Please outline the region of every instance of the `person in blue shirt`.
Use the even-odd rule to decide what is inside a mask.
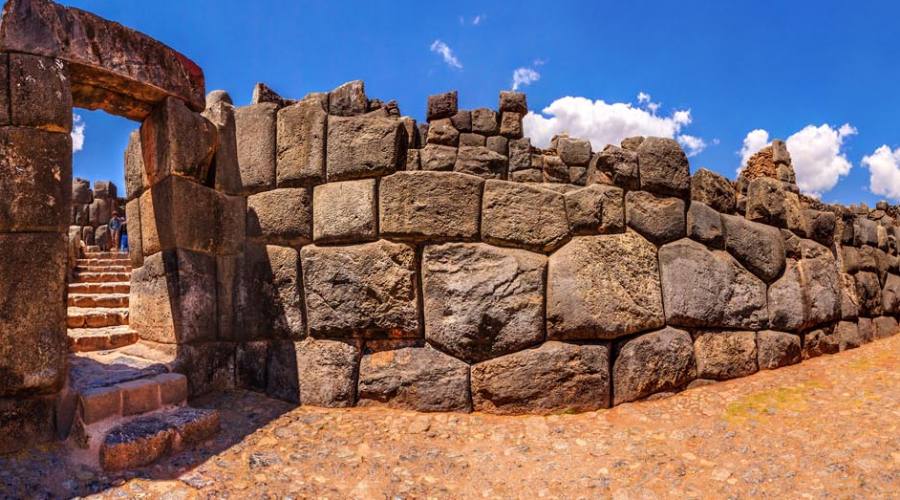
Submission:
[[[112,238],[112,242],[111,249],[118,250],[120,245],[121,227],[122,229],[123,219],[119,217],[118,213],[114,211],[108,225]]]

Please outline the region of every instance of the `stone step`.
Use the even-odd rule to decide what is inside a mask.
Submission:
[[[68,292],[78,294],[119,293],[126,294],[130,292],[130,282],[99,282],[77,283],[68,283]]]
[[[105,436],[100,448],[100,464],[105,471],[125,470],[148,465],[167,455],[207,440],[215,435],[220,429],[219,413],[215,410],[184,407],[137,418],[111,429]]]
[[[126,265],[130,266],[130,258],[81,258],[76,260],[76,266],[99,265]]]
[[[130,266],[122,265],[105,264],[101,265],[76,265],[74,269],[76,273],[92,272],[93,273],[114,272],[119,273],[128,273],[132,270]]]
[[[102,293],[76,294],[70,293],[68,296],[68,306],[72,307],[91,308],[127,308],[129,304],[129,294],[125,293],[121,294]]]
[[[91,308],[69,307],[67,313],[67,326],[70,328],[93,328],[123,325],[128,325],[128,308]]]
[[[91,259],[121,259],[126,260],[129,258],[127,253],[122,252],[118,252],[100,251],[98,247],[88,247],[88,250],[84,254],[84,258]]]
[[[85,283],[92,282],[125,282],[130,281],[130,272],[102,272],[98,273],[94,272],[80,272],[75,274],[75,282]]]
[[[113,326],[115,327],[92,328],[77,328],[68,330],[69,352],[83,352],[107,350],[115,349],[136,343],[139,338],[138,333],[126,326]]]

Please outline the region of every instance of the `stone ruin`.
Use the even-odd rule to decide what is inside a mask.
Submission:
[[[72,182],[72,193],[70,229],[70,240],[77,238],[89,246],[96,246],[103,251],[109,250],[112,243],[112,236],[107,226],[113,213],[118,213],[124,217],[125,199],[118,197],[118,187],[110,181],[97,180],[92,190],[89,180],[74,178]]]
[[[822,204],[799,193],[787,148],[778,140],[752,158],[735,183],[704,168],[691,175],[688,159],[674,139],[633,137],[595,152],[586,140],[559,135],[548,150],[534,147],[521,131],[527,105],[524,93],[500,92],[498,109],[459,110],[455,91],[429,97],[425,125],[401,115],[397,103],[368,98],[360,80],[292,101],[259,84],[249,106],[234,107],[227,93],[215,90],[204,99],[203,72],[183,56],[128,28],[43,0],[14,0],[7,3],[0,31],[5,106],[0,124],[0,312],[0,452],[59,438],[92,444],[93,422],[117,423],[206,392],[241,387],[300,404],[334,407],[384,406],[422,411],[476,411],[507,414],[588,411],[788,365],[895,334],[900,313],[900,231],[893,208],[881,203],[874,211]],[[127,323],[134,338],[115,352],[163,371],[79,392],[71,379],[86,359],[67,354],[65,250],[71,200],[71,107],[99,108],[140,121],[125,154],[127,213],[131,246]],[[102,448],[110,468],[133,465],[134,451]],[[151,439],[178,440],[192,435],[162,422]],[[149,390],[156,405],[143,406]]]

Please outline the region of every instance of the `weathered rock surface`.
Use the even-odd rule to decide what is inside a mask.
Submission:
[[[371,333],[386,333],[397,336],[417,336],[419,327],[417,305],[418,287],[416,281],[415,251],[407,245],[380,240],[372,243],[338,247],[304,246],[301,251],[303,278],[309,328],[314,335],[333,337],[346,337]]]
[[[878,277],[875,273],[867,271],[861,271],[854,275],[854,279],[856,283],[856,291],[859,302],[859,310],[860,314],[868,316],[877,316],[882,314],[883,308],[882,290],[879,281]]]
[[[664,323],[663,308],[655,246],[636,233],[628,231],[624,234],[576,237],[550,257],[548,271],[547,312],[547,329],[549,339],[608,339],[661,327]]]
[[[458,150],[454,171],[490,179],[502,179],[505,175],[507,164],[507,158],[485,147],[477,146],[460,146]]]
[[[457,91],[452,91],[444,93],[428,96],[426,120],[430,121],[444,118],[448,118],[456,114],[458,110],[458,95]]]
[[[801,339],[799,335],[784,332],[769,330],[757,331],[757,358],[759,369],[773,369],[801,362]]]
[[[328,182],[380,176],[390,174],[405,165],[405,151],[408,139],[405,130],[400,121],[390,118],[350,117],[329,116],[327,127],[327,157],[326,164]]]
[[[141,144],[144,167],[151,186],[171,175],[176,175],[188,177],[200,183],[207,183],[211,166],[218,144],[218,136],[216,127],[200,114],[190,110],[183,101],[170,97],[154,108],[150,115],[143,122],[140,129]]]
[[[658,392],[676,390],[685,386],[696,377],[696,364],[691,336],[685,331],[669,327],[658,331],[639,336],[626,342],[620,347],[613,367],[614,405],[639,399]]]
[[[422,268],[425,329],[425,339],[441,349],[467,362],[474,363],[519,350],[542,341],[544,337],[544,301],[546,257],[522,250],[499,248],[481,243],[452,243],[443,245],[425,247]]]
[[[472,410],[469,393],[469,366],[465,363],[427,346],[382,351],[363,356],[359,372],[359,406],[384,406],[419,411],[448,411],[467,412]]]
[[[588,411],[610,406],[609,346],[605,344],[593,345],[582,345],[553,341],[549,341],[537,348],[522,351],[474,365],[471,369],[472,400],[475,411],[506,414],[525,413],[557,413],[571,411]]]
[[[640,184],[638,162],[638,156],[636,152],[608,144],[601,152],[594,154],[589,164],[586,176],[587,185],[596,183],[614,185],[629,190],[640,190]]]
[[[586,187],[565,193],[566,212],[572,235],[587,235],[620,232],[624,230],[625,219],[624,214],[623,192],[621,188],[599,184],[591,184]]]
[[[311,194],[307,188],[281,188],[255,194],[248,197],[247,202],[247,217],[246,222],[247,236],[268,243],[290,245],[307,243],[312,240],[313,234],[312,222],[313,214]]]
[[[69,224],[72,190],[67,180],[71,178],[72,160],[71,137],[66,133],[53,133],[40,130],[14,127],[0,128],[0,194],[0,231],[63,231]]]
[[[277,114],[276,139],[276,178],[278,187],[284,187],[312,182],[320,182],[325,179],[325,150],[327,114],[321,103],[312,97],[278,110]]]
[[[705,331],[698,334],[695,341],[695,353],[697,361],[697,374],[699,378],[722,380],[750,375],[757,371],[757,356],[756,333],[751,331]]]
[[[699,201],[693,201],[690,206],[687,212],[686,230],[687,236],[710,247],[719,249],[724,248],[724,229],[720,215],[718,212],[703,203]]]
[[[833,327],[829,326],[823,328],[812,330],[805,333],[803,341],[802,354],[803,359],[807,359],[825,354],[833,354],[839,352],[840,348],[840,339]]]
[[[667,197],[658,197],[648,192],[642,191],[629,191],[625,197],[625,206],[626,224],[649,240],[657,244],[662,244],[679,239],[685,236],[685,205],[682,199]]]
[[[888,273],[883,288],[882,294],[883,314],[896,314],[900,313],[900,276],[892,273]]]
[[[798,331],[839,319],[841,314],[841,285],[834,261],[829,255],[811,259],[789,260],[783,276],[769,286],[768,294],[770,326],[785,331]]]
[[[520,183],[495,180],[487,180],[484,187],[481,232],[482,239],[487,242],[503,246],[515,246],[539,252],[550,252],[564,243],[569,233],[569,225],[566,215],[565,196],[551,190]]]
[[[0,235],[0,304],[0,397],[54,392],[61,387],[66,377],[66,307],[63,299],[66,270],[66,237],[55,233],[13,233]]]
[[[399,172],[381,179],[379,192],[380,228],[383,235],[399,238],[434,240],[469,240],[477,238],[479,231],[483,180],[478,177],[452,172],[417,171],[413,172]]]
[[[741,217],[722,214],[722,219],[725,231],[725,247],[740,262],[764,281],[770,282],[776,278],[785,267],[785,255],[783,239],[778,229],[770,226],[749,221]]]
[[[452,171],[456,163],[457,155],[457,148],[448,146],[429,144],[420,150],[421,169],[427,171]]]
[[[736,197],[734,188],[728,179],[705,168],[700,168],[693,176],[691,180],[691,199],[696,202],[700,202],[719,212],[729,214],[734,212],[736,205]]]
[[[316,243],[361,242],[377,239],[377,221],[376,217],[377,205],[375,179],[363,179],[359,180],[324,184],[314,187],[313,204],[313,238]]]
[[[767,324],[766,287],[764,283],[742,267],[726,252],[709,250],[699,243],[685,239],[662,246],[659,251],[659,264],[667,324],[695,327],[760,328]]]
[[[276,179],[277,105],[270,103],[264,103],[236,108],[234,113],[236,133],[236,139],[241,186],[244,193],[251,193],[256,192],[274,187]]]
[[[691,181],[688,159],[677,142],[673,139],[654,137],[645,137],[636,150],[639,160],[640,189],[666,196],[673,196],[681,198],[690,197]]]
[[[329,92],[327,96],[328,110],[330,115],[345,116],[354,116],[366,113],[368,105],[368,100],[365,93],[364,82],[361,80],[354,80],[343,84]]]
[[[300,342],[284,341],[273,341],[269,348],[268,375],[267,392],[270,396],[300,404],[327,407],[343,407],[352,406],[356,401],[357,371],[360,355],[359,349],[353,344],[341,341],[308,338]]]
[[[859,347],[868,341],[864,336],[857,323],[848,321],[840,321],[834,326],[835,330],[834,331],[839,343],[839,349],[842,351]]]
[[[875,338],[879,339],[891,336],[897,333],[898,329],[898,322],[893,316],[879,316],[873,319],[875,330]]]

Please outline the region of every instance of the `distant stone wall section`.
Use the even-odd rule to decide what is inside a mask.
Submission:
[[[800,362],[806,358],[848,349],[896,332],[900,303],[897,225],[892,207],[829,207],[800,195],[786,146],[778,140],[752,158],[736,183],[703,168],[691,176],[688,159],[674,139],[633,137],[595,152],[587,140],[557,136],[548,149],[534,148],[521,132],[527,105],[524,93],[501,92],[498,109],[459,110],[455,91],[428,98],[426,125],[401,115],[396,103],[369,99],[360,81],[293,101],[258,84],[252,105],[235,108],[224,91],[210,93],[203,116],[215,125],[217,140],[207,139],[204,127],[166,126],[196,133],[168,135],[177,159],[166,167],[200,173],[204,189],[175,175],[148,189],[144,174],[156,170],[134,162],[160,161],[146,152],[153,115],[133,137],[129,151],[144,148],[144,155],[127,155],[129,221],[155,219],[156,228],[143,224],[142,250],[132,252],[136,270],[132,290],[132,323],[146,341],[180,345],[194,392],[237,385],[297,403],[325,406],[379,405],[423,411],[480,411],[500,413],[544,413],[591,410]],[[172,269],[187,270],[176,280],[181,318],[158,322],[171,303],[159,300]],[[184,106],[168,112],[166,120],[192,121]],[[160,199],[172,208],[159,210]]]

